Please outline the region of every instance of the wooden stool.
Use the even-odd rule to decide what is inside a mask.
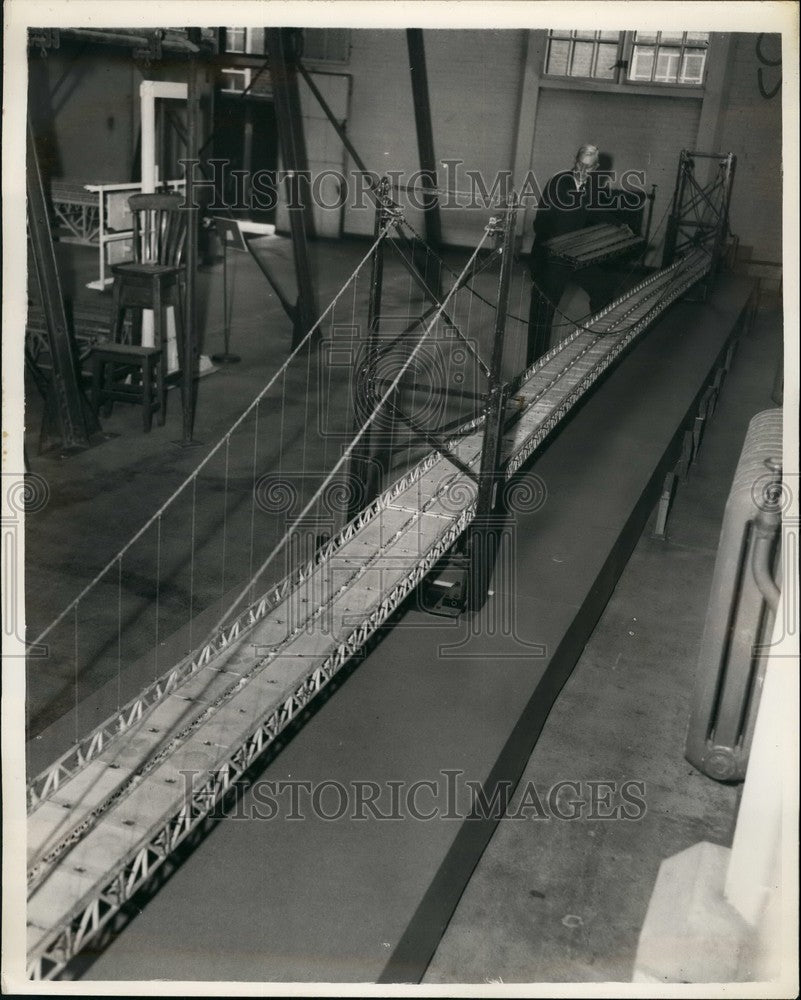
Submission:
[[[174,307],[178,357],[183,359],[183,299],[185,270],[181,263],[186,231],[185,213],[181,208],[181,197],[175,194],[141,194],[128,198],[133,220],[133,246],[135,259],[111,266],[114,277],[111,334],[112,341],[117,345],[123,340],[126,311],[135,309],[133,331],[141,330],[142,309],[152,310],[154,318],[154,345],[161,354],[158,388],[161,420],[166,410],[166,387],[168,367],[166,309]],[[177,372],[178,379],[183,378],[182,372]],[[135,331],[133,337],[140,340]]]
[[[159,426],[164,424],[165,413],[163,404],[164,388],[163,354],[161,347],[146,347],[124,344],[107,343],[93,347],[91,354],[92,376],[92,405],[97,413],[103,405],[109,405],[116,400],[139,403],[143,406],[143,430],[147,433],[151,430],[153,413],[157,412]],[[140,384],[124,381],[138,370],[140,377]]]

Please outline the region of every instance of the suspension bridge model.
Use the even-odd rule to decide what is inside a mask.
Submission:
[[[171,498],[35,642],[73,664],[76,677],[92,658],[125,665],[147,661],[151,679],[126,701],[118,681],[116,705],[101,724],[81,733],[76,694],[74,744],[28,783],[28,960],[31,979],[54,979],[204,820],[247,770],[384,623],[460,538],[472,539],[500,502],[504,485],[543,444],[597,381],[675,300],[710,273],[716,259],[701,242],[592,316],[511,383],[500,377],[512,268],[516,205],[513,199],[491,220],[479,245],[440,301],[419,267],[418,238],[382,187],[373,245],[322,315],[259,395]],[[306,457],[306,441],[284,447],[284,414],[289,401],[303,397],[308,424],[318,431],[321,414],[339,413],[343,432],[328,453],[315,452],[316,474],[287,472],[287,455]],[[408,302],[402,304],[403,328],[388,337],[382,286],[385,251],[396,254],[429,305],[409,323]],[[189,574],[189,600],[182,610],[184,654],[164,664],[159,652],[168,633],[167,580],[177,566]],[[469,337],[475,277],[499,264],[497,300],[477,320],[492,331],[492,359],[483,361],[479,339]],[[433,345],[446,345],[443,367],[449,392],[424,394],[426,406],[403,404]],[[338,351],[351,393],[362,401],[352,409],[337,386],[310,416],[310,399],[322,392]],[[126,573],[143,574],[150,566],[151,588],[135,607],[124,592]],[[468,358],[482,390],[471,394],[451,370],[456,358]],[[192,527],[187,551],[178,555],[169,518]],[[360,337],[358,282],[368,278],[366,337]],[[203,565],[213,566],[218,577],[213,601],[202,594]],[[471,573],[472,601],[479,601],[492,566]],[[210,514],[202,501],[213,469],[218,507]],[[217,521],[217,543],[203,548],[204,516]],[[289,482],[295,492],[292,510],[276,494]],[[265,495],[274,518],[269,530],[264,519]],[[277,468],[284,479],[265,480],[264,471]],[[337,489],[346,499],[331,505]]]

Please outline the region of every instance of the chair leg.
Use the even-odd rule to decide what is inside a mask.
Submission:
[[[142,341],[143,309],[141,306],[133,307],[130,338],[129,342],[133,345],[141,345]]]
[[[159,346],[163,343],[162,338],[166,336],[166,332],[164,320],[164,308],[161,282],[158,278],[154,278],[152,282],[151,291],[151,300],[153,309],[154,323],[154,346]]]
[[[176,339],[179,355],[179,365],[183,368],[184,355],[185,329],[185,318],[183,292],[182,286],[180,283],[175,286],[175,307]]]
[[[178,366],[180,370],[180,380],[182,404],[186,397],[186,393],[191,385],[191,372],[188,376],[185,370],[185,338],[186,334],[184,322],[184,310],[181,287],[179,283],[175,288],[174,305],[174,312],[176,332],[176,344],[178,355]]]
[[[122,334],[124,323],[125,308],[122,303],[122,278],[116,277],[113,285],[112,306],[111,341],[119,344],[122,340]]]
[[[153,285],[152,294],[154,309],[154,345],[160,348],[160,361],[157,370],[159,401],[159,421],[162,425],[166,416],[166,374],[169,368],[168,359],[168,335],[169,329],[166,311],[167,307],[163,299],[161,282],[156,278]]]

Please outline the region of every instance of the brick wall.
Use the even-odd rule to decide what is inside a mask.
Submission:
[[[380,174],[383,170],[400,170],[410,172],[417,168],[417,147],[405,35],[404,31],[354,30],[351,35],[351,58],[346,70],[353,78],[348,135],[368,168]],[[344,214],[344,232],[352,234],[367,234],[373,232],[373,214],[371,210],[354,208],[349,201]],[[419,218],[410,215],[410,221],[419,222]],[[348,160],[348,170],[356,169]]]
[[[479,170],[486,178],[511,167],[517,128],[518,92],[522,73],[523,33],[519,31],[424,31],[424,37],[436,160],[462,158],[466,169]],[[370,169],[415,172],[419,164],[405,31],[353,31],[351,57],[347,70],[354,78],[348,131],[351,139]],[[487,211],[450,208],[442,210],[443,239],[448,243],[474,245],[487,222]],[[348,208],[345,214],[345,233],[372,233],[372,213]],[[422,225],[421,214],[410,207],[406,216],[414,226]]]

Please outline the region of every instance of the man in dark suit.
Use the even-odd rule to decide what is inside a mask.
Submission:
[[[609,278],[598,268],[590,266],[575,272],[566,262],[551,258],[545,244],[553,238],[610,220],[601,177],[596,172],[599,161],[599,151],[594,145],[583,145],[578,150],[573,168],[553,175],[544,189],[534,222],[535,237],[530,259],[530,270],[533,283],[529,319],[526,365],[530,365],[548,350],[554,313],[568,281],[575,281],[588,292],[592,314],[598,311],[610,301]]]

